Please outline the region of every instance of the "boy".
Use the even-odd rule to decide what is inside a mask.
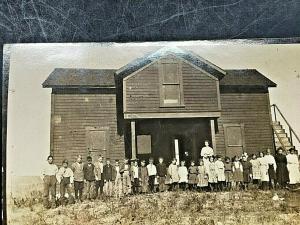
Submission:
[[[115,168],[110,164],[110,160],[108,157],[106,160],[106,164],[103,168],[103,177],[105,185],[106,195],[111,197],[113,193],[113,181],[115,180],[116,174]]]
[[[242,160],[241,164],[242,162],[243,172],[243,176],[244,190],[247,190],[248,188],[248,184],[250,183],[252,176],[252,164],[248,161],[246,156],[244,155],[242,156]]]
[[[132,171],[133,187],[133,192],[134,194],[138,194],[139,192],[139,182],[140,174],[140,170],[138,166],[138,160],[134,160],[134,164],[133,164],[132,168],[131,172]]]
[[[62,205],[66,205],[65,197],[65,193],[67,190],[68,196],[68,203],[71,204],[72,204],[74,200],[72,194],[71,188],[73,183],[73,173],[72,169],[68,167],[68,161],[66,160],[64,160],[62,164],[62,166],[59,170],[56,176],[57,180],[60,185],[60,201]]]
[[[148,175],[149,179],[149,187],[151,192],[154,193],[155,179],[155,178],[157,174],[156,166],[153,163],[153,158],[150,158],[149,160],[149,164],[147,166]]]
[[[78,201],[82,202],[82,196],[84,185],[84,178],[83,169],[82,156],[78,154],[77,161],[72,164],[72,168],[74,177],[74,187],[75,197],[76,201]]]
[[[122,176],[123,190],[124,194],[127,195],[131,194],[131,185],[130,172],[130,168],[129,161],[126,157],[124,160],[124,162],[121,168],[120,172]]]
[[[104,182],[103,175],[103,166],[104,166],[103,162],[103,158],[100,154],[97,162],[95,162],[95,171],[96,181],[95,186],[96,190],[96,197],[100,198],[100,197],[103,193]],[[99,194],[99,190],[100,188],[100,192]]]
[[[164,164],[164,159],[161,157],[159,157],[159,163],[157,165],[157,177],[159,185],[159,191],[162,192],[166,190],[165,185],[166,178],[167,174],[167,168],[165,162]]]
[[[115,174],[116,172],[115,181],[115,194],[117,198],[121,198],[122,194],[122,179],[121,175],[120,170],[119,160],[115,160]]]
[[[49,193],[50,191],[51,199],[51,208],[55,208],[56,206],[55,199],[56,201],[56,182],[57,182],[56,178],[56,174],[58,171],[58,167],[54,164],[53,163],[53,156],[49,155],[47,159],[47,162],[42,171],[42,176],[41,176],[44,182],[44,183],[43,204],[45,208],[50,208],[49,201]]]
[[[84,181],[86,185],[86,197],[88,200],[92,200],[93,196],[94,198],[93,191],[95,187],[95,182],[96,178],[95,173],[95,167],[93,163],[92,162],[92,158],[93,157],[89,156],[87,158],[87,163],[83,166],[84,180]]]

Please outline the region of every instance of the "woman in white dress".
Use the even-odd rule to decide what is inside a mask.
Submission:
[[[261,176],[260,166],[260,162],[256,155],[254,154],[253,153],[252,160],[251,158],[250,162],[252,166],[252,175],[253,183],[256,187],[260,184]]]
[[[290,185],[294,185],[298,183],[300,183],[300,174],[299,167],[298,154],[295,153],[297,153],[294,149],[290,149],[290,154],[289,154],[286,156],[287,160],[287,167],[289,174],[289,183]]]

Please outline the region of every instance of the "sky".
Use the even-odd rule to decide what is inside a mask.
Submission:
[[[300,134],[300,44],[286,44],[282,45],[254,43],[239,41],[193,41],[187,42],[126,43],[128,44],[112,43],[42,44],[17,44],[4,46],[11,49],[9,76],[7,132],[7,176],[32,176],[39,175],[43,165],[50,151],[50,99],[51,89],[42,87],[42,83],[55,68],[79,68],[102,69],[118,69],[138,57],[166,46],[175,46],[192,51],[211,62],[224,69],[256,69],[277,84],[277,88],[270,88],[270,104],[277,104],[298,135]]]

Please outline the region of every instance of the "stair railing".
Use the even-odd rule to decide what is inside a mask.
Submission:
[[[293,134],[295,138],[298,142],[300,145],[300,139],[294,130],[288,122],[287,120],[282,113],[276,104],[272,104],[271,106],[271,110],[273,110],[274,120],[277,121],[278,121],[278,116],[282,116],[281,117],[285,122],[288,127],[289,131],[290,139],[290,143],[291,141],[292,146],[294,146],[293,141],[293,139],[294,141]],[[279,140],[281,143],[280,139]],[[276,134],[277,136],[277,133]]]

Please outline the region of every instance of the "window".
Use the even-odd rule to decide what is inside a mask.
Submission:
[[[162,107],[175,106],[179,106],[183,105],[182,84],[181,65],[179,62],[170,60],[168,61],[164,60],[161,64],[160,74],[161,86],[160,91],[161,89],[161,96],[160,94],[161,101],[161,105]]]

